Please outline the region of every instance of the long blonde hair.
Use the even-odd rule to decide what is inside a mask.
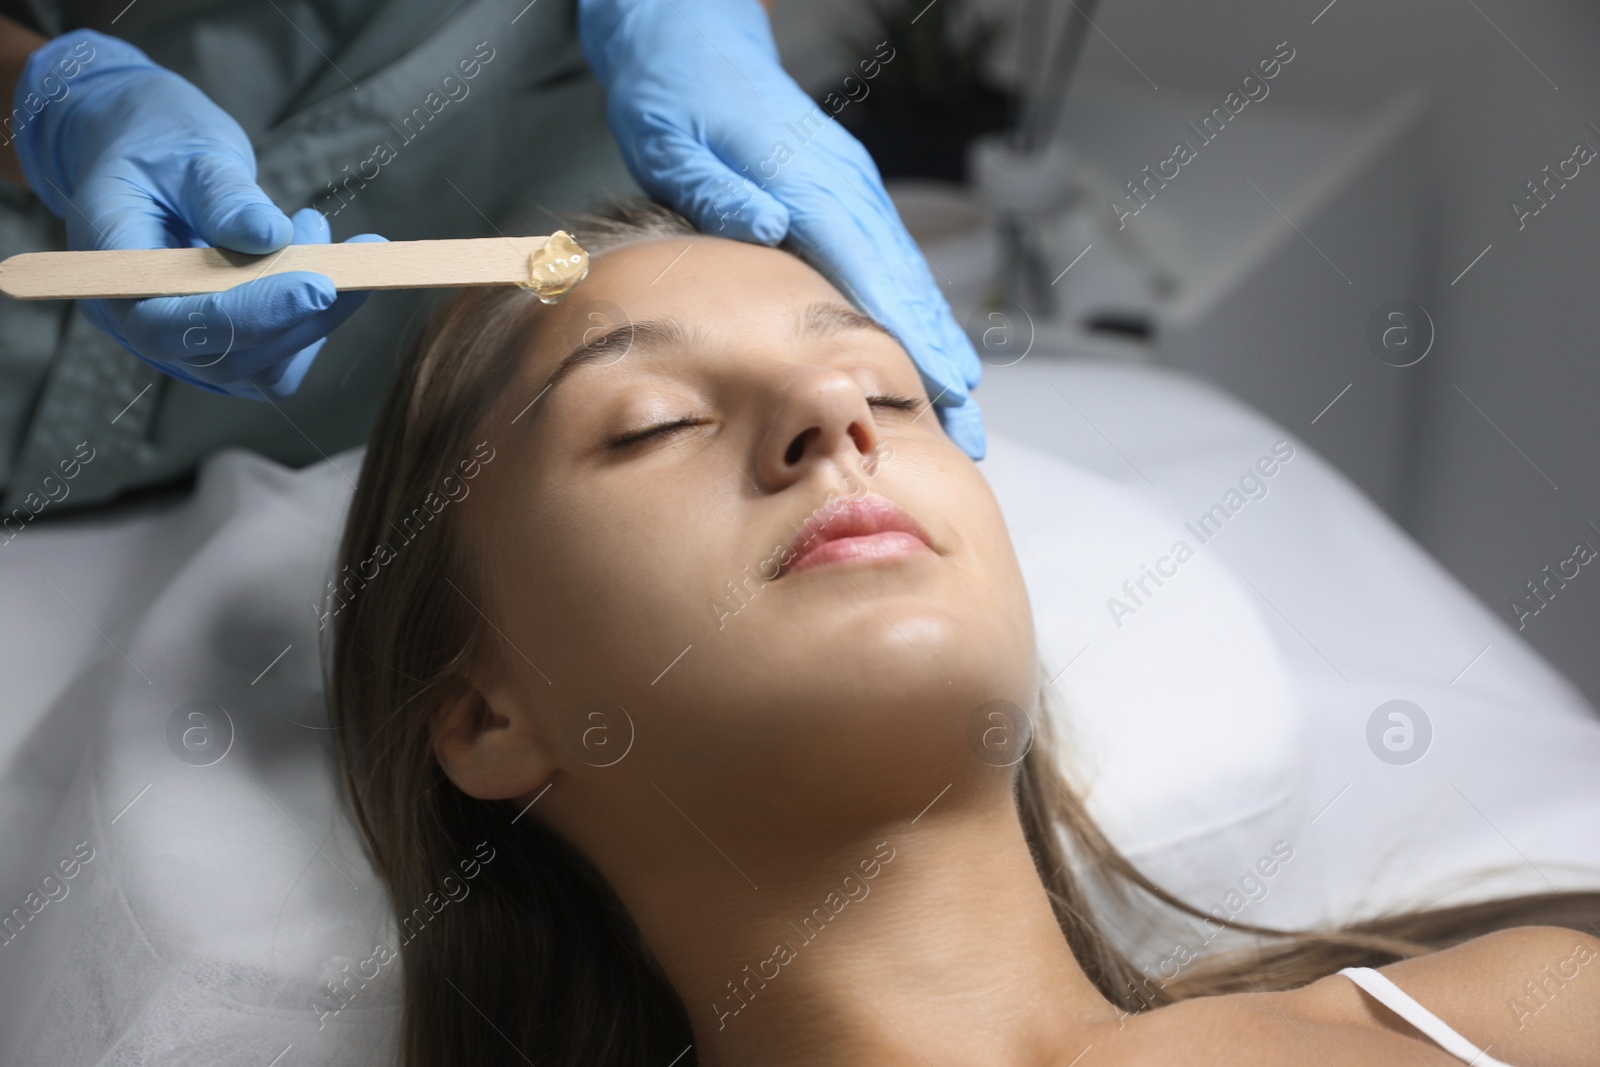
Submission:
[[[397,375],[376,424],[346,523],[323,620],[332,627],[326,692],[349,800],[404,934],[402,1063],[407,1067],[518,1065],[663,1065],[693,1044],[689,1016],[613,891],[585,857],[534,819],[512,820],[504,802],[483,802],[464,795],[444,776],[429,746],[428,715],[461,684],[455,669],[480,651],[484,625],[470,604],[483,584],[446,505],[419,507],[461,472],[461,457],[485,457],[475,436],[519,357],[518,340],[538,304],[516,288],[463,290],[432,317]],[[1323,933],[1270,930],[1198,910],[1147,879],[1099,830],[1054,760],[1048,715],[1041,715],[1033,746],[1016,771],[1016,797],[1026,836],[1064,936],[1085,971],[1107,998],[1131,1013],[1198,995],[1295,987],[1352,964],[1374,965],[1438,949],[1508,925],[1545,924],[1583,928],[1600,921],[1600,893],[1555,893],[1395,915]],[[1256,946],[1202,958],[1169,981],[1152,980],[1112,941],[1103,918],[1107,900],[1186,915],[1259,937]],[[660,205],[636,201],[579,224],[579,241],[593,253],[644,238],[695,233],[684,219]],[[692,1050],[674,1062],[683,1067],[696,1062]]]

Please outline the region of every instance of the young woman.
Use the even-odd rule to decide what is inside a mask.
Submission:
[[[1600,1039],[1600,894],[1559,894],[1405,915],[1327,934],[1258,934],[1262,948],[1190,963],[1173,978],[1147,978],[1108,938],[1101,903],[1128,889],[1135,904],[1194,912],[1141,877],[1092,826],[1049,754],[1028,598],[999,510],[978,470],[943,433],[906,352],[804,262],[785,252],[699,235],[666,210],[638,204],[580,228],[593,271],[564,303],[546,308],[516,289],[469,290],[435,315],[386,403],[351,507],[328,621],[334,627],[329,694],[356,814],[406,930],[404,1064],[612,1065],[881,1064],[1595,1064]]]

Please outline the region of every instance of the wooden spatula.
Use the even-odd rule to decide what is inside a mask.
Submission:
[[[361,243],[291,245],[271,254],[249,255],[213,248],[44,252],[17,254],[0,262],[0,292],[15,299],[137,298],[218,292],[269,274],[303,270],[325,274],[341,290],[520,285],[552,303],[586,276],[589,257],[564,230],[547,236]]]

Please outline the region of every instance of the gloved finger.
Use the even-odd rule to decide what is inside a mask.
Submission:
[[[274,337],[269,343],[249,348],[228,348],[216,353],[186,354],[158,365],[171,368],[177,376],[192,374],[214,385],[227,386],[259,378],[270,384],[278,384],[287,372],[286,368],[309,347],[316,346],[360,307],[368,295],[364,290],[344,294],[326,310],[299,323]],[[299,380],[309,368],[309,360],[299,368],[297,377],[290,384],[298,389]],[[234,394],[257,398],[252,388]]]
[[[158,360],[184,357],[219,356],[228,351],[243,351],[261,347],[332,307],[338,295],[327,276],[310,272],[286,272],[262,277],[221,292],[179,297],[159,297],[140,300],[103,301],[126,343],[139,354]],[[285,350],[294,351],[309,341]]]
[[[325,338],[311,344],[277,367],[271,367],[247,379],[233,384],[237,395],[260,399],[257,389],[278,398],[290,396],[297,391],[324,344]],[[325,235],[328,229],[325,216],[307,207],[291,217],[297,229],[296,243],[312,243],[300,240],[303,226],[308,237],[312,235],[312,227],[319,227]],[[351,314],[367,299],[368,291],[341,292],[331,312],[340,315],[340,322]],[[387,241],[377,234],[361,234],[350,238],[344,243],[369,243]]]
[[[326,244],[331,242],[331,227],[325,214],[314,208],[306,207],[298,210],[289,217],[292,229],[291,244]]]
[[[773,188],[791,207],[790,242],[855,303],[896,335],[917,365],[936,407],[961,408],[981,377],[982,365],[965,331],[956,322],[927,262],[902,224],[869,157],[857,142],[840,131],[837,144],[827,144],[829,164],[821,175],[802,170],[780,176]]]
[[[351,291],[342,294],[327,308],[312,315],[277,333],[269,343],[242,349],[236,349],[219,362],[213,355],[185,355],[180,361],[192,367],[211,367],[206,376],[212,381],[226,383],[252,377],[289,360],[304,348],[324,338],[359,309],[369,295],[367,291]]]
[[[967,330],[957,322],[947,300],[941,290],[934,322],[928,324],[929,331],[939,336],[943,350],[954,357],[954,369],[961,375],[968,389],[975,388],[981,381],[983,366]]]
[[[175,230],[170,209],[156,200],[142,184],[126,180],[113,173],[100,173],[84,182],[73,197],[65,215],[70,247],[74,249],[148,249],[178,247],[186,244]]]
[[[644,143],[633,171],[641,179],[648,192],[672,206],[704,233],[771,246],[783,241],[791,225],[790,212],[783,204],[716,156],[705,144],[675,129],[665,129]]]
[[[285,365],[282,355],[274,349],[242,353],[229,353],[224,360],[207,361],[195,360],[199,367],[191,368],[188,361],[181,359],[156,360],[134,353],[136,358],[163,373],[200,389],[220,395],[257,400],[261,399],[261,392],[252,382],[266,378],[281,377],[280,369]],[[215,381],[210,378],[215,367],[222,367],[225,374],[243,367],[253,368],[252,372],[236,381]],[[319,341],[293,358],[298,359],[306,350],[311,353],[305,367],[322,345]]]
[[[922,373],[935,406],[958,407],[967,400],[969,384],[975,377],[977,357],[965,335],[941,323],[954,321],[919,250],[898,226],[853,203],[848,211],[835,202],[796,214],[789,239],[802,256],[833,282],[850,300],[896,335]]]
[[[260,254],[277,250],[293,239],[293,227],[288,217],[276,207],[256,183],[253,170],[228,149],[220,147],[197,154],[184,172],[184,187],[178,198],[177,209],[200,239],[211,245],[250,254]]]
[[[915,364],[950,438],[974,460],[981,459],[986,449],[981,415],[968,392],[981,378],[981,365],[967,335],[959,328],[942,294],[938,292],[926,267],[919,271],[920,255],[914,248],[900,249],[899,263],[880,251],[897,247],[889,237],[871,238],[871,228],[853,230],[841,221],[823,236],[813,234],[809,225],[798,224],[790,239],[858,306],[898,338]],[[905,256],[919,257],[915,265]]]
[[[245,390],[240,394],[261,400],[261,393],[280,398],[294,395],[327,341],[323,338],[302,349],[289,360],[240,382],[235,384]]]
[[[154,362],[179,361],[172,371],[177,376],[197,375],[218,384],[256,375],[290,357],[349,318],[368,297],[365,291],[337,293],[328,277],[312,272],[296,271],[269,275],[219,293],[130,301],[93,301],[84,311],[96,324],[122,339],[133,352]],[[305,236],[326,239],[327,223],[313,208],[297,213],[299,227]],[[365,234],[350,239],[360,243],[384,241],[379,235]]]
[[[228,385],[230,394],[259,399],[259,394],[251,383],[257,383],[267,392],[279,397],[292,395],[298,389],[328,334],[357,311],[371,294],[365,290],[341,291],[328,309],[289,329],[261,349],[231,354],[223,367],[213,358],[206,358],[206,364],[219,368],[206,376],[214,381]],[[296,229],[296,243],[326,243],[329,231],[327,218],[313,208],[304,208],[291,217]],[[352,236],[343,243],[383,243],[387,239],[371,233]],[[182,360],[191,366],[201,364],[199,357]]]
[[[255,355],[237,349],[235,334],[226,328],[213,332],[212,325],[220,316],[194,311],[188,313],[189,327],[183,333],[184,348],[176,353],[142,351],[125,336],[126,306],[142,302],[125,300],[88,300],[79,302],[80,310],[87,320],[114,339],[137,358],[168,375],[214,392],[227,391],[207,379],[216,376],[212,369],[226,359],[232,360],[235,367],[246,362],[251,370],[260,370],[281,356],[270,350],[256,350]],[[183,358],[186,350],[190,358]]]
[[[981,412],[976,401],[969,395],[959,406],[938,407],[938,414],[947,436],[974,461],[982,460],[986,453],[986,435]]]
[[[286,349],[280,344],[275,343],[251,349],[228,348],[217,354],[184,355],[169,359],[147,360],[154,366],[176,377],[201,382],[212,388],[234,394],[233,384],[271,371],[293,355],[293,349]]]

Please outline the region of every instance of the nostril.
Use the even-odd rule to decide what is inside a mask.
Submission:
[[[796,436],[789,446],[785,454],[785,463],[791,466],[799,462],[804,454],[807,442],[819,431],[815,428],[811,428]]]

